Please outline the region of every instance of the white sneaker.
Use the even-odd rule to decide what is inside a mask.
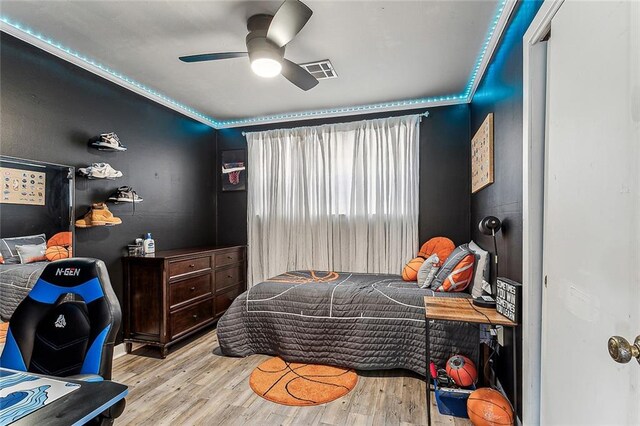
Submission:
[[[85,168],[79,168],[78,170],[81,175],[86,177],[89,179],[114,179],[119,178],[123,176],[122,172],[114,169],[107,163],[95,163]]]
[[[91,146],[98,148],[99,150],[116,151],[126,151],[127,149],[120,141],[118,137],[115,133],[111,132],[112,133],[104,133],[100,135],[100,139],[92,142]]]

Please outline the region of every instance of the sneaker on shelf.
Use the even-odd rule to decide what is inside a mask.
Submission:
[[[127,186],[120,186],[110,197],[109,195],[108,201],[119,203],[123,202],[126,203],[139,203],[143,201],[143,199],[137,195],[136,191],[131,188],[133,187]]]
[[[100,150],[113,151],[126,151],[127,149],[120,141],[118,137],[115,133],[111,132],[112,133],[104,133],[100,135],[100,139],[93,141],[91,145],[96,148]]]
[[[94,203],[84,217],[75,222],[76,227],[83,228],[98,226],[112,226],[121,224],[122,222],[120,218],[113,216],[105,203]]]
[[[80,175],[88,178],[89,179],[115,179],[123,176],[122,172],[114,169],[107,163],[92,163],[91,165],[85,168],[79,168],[78,171]]]

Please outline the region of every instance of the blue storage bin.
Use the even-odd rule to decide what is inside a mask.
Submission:
[[[468,418],[467,409],[467,400],[469,396],[475,389],[475,384],[472,388],[466,389],[451,388],[439,387],[437,381],[434,379],[435,396],[437,404],[438,410],[440,414],[464,418]]]

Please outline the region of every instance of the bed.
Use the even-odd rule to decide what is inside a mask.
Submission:
[[[49,262],[44,261],[25,264],[14,263],[8,264],[0,264],[0,318],[4,321],[8,321],[19,303],[27,296],[31,289],[35,284],[43,270]]]
[[[425,322],[423,297],[427,295],[442,297],[472,297],[466,293],[441,293],[419,288],[415,282],[404,282],[399,275],[346,273],[311,271],[292,271],[259,283],[237,298],[218,322],[217,331],[220,348],[224,355],[244,357],[255,353],[277,355],[288,361],[334,365],[363,370],[370,370],[402,368],[426,376],[425,349]],[[479,333],[476,325],[450,322],[435,322],[431,329],[431,345],[432,359],[441,367],[452,354],[462,353],[474,359],[478,359]]]

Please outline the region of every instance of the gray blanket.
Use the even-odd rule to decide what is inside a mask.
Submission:
[[[424,376],[426,372],[425,353],[425,323],[423,297],[429,295],[444,297],[471,297],[465,293],[439,293],[419,288],[415,282],[404,282],[398,275],[389,275],[303,271],[292,271],[256,285],[238,297],[219,321],[217,333],[222,354],[233,356],[245,356],[258,353],[278,355],[287,361],[335,365],[363,370],[404,368]],[[431,328],[431,343],[432,359],[441,367],[451,355],[461,353],[477,360],[479,341],[478,326],[452,322],[434,322]]]
[[[0,264],[0,318],[4,321],[9,321],[14,311],[18,305],[29,293],[31,289],[35,284],[43,270],[50,262],[36,262],[27,264]]]

